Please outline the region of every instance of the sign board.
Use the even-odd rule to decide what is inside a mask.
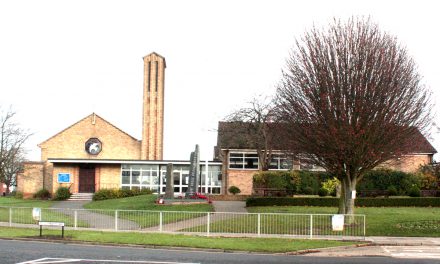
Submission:
[[[41,208],[33,208],[32,212],[32,216],[35,221],[40,221],[41,219]]]
[[[57,226],[64,227],[65,225],[65,223],[63,222],[39,222],[39,225],[42,226]]]
[[[199,146],[197,145],[196,144],[195,151],[191,153],[190,160],[190,165],[188,189],[187,188],[186,196],[190,196],[195,194],[198,190],[199,183],[200,163],[200,157]]]
[[[354,199],[356,199],[356,190],[353,190],[351,194],[351,198]]]
[[[70,173],[58,173],[57,177],[58,181],[58,183],[70,183]]]
[[[332,216],[332,230],[335,231],[343,231],[344,227],[344,215],[342,214],[337,214]]]

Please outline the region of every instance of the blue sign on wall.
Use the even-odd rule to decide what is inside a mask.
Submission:
[[[70,173],[58,173],[58,183],[70,183]]]

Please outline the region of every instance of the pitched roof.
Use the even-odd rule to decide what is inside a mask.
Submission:
[[[120,129],[114,125],[98,115],[94,113],[93,113],[89,115],[71,125],[59,132],[47,139],[39,144],[37,145],[40,146],[45,143],[54,138],[60,134],[66,131],[74,126],[87,119],[93,116],[93,115],[98,118],[102,120],[106,123],[110,125],[116,129],[130,137],[134,140],[139,141],[139,140],[130,135],[124,131]]]
[[[251,141],[246,139],[246,129],[249,125],[249,123],[239,122],[225,122],[219,121],[218,126],[217,145],[216,147],[217,151],[221,149],[255,149],[255,145]],[[430,143],[427,139],[418,129],[414,129],[413,138],[409,141],[415,143],[411,145],[411,149],[410,153],[415,154],[433,154],[438,152]],[[285,147],[282,141],[275,140],[274,139],[272,149],[283,150]],[[282,125],[277,125],[272,127],[272,129],[275,129],[278,133],[284,130],[280,126]]]

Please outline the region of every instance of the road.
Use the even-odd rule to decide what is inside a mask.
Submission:
[[[369,263],[373,264],[380,263],[400,264],[413,263],[439,263],[439,260],[419,259],[404,259],[385,257],[327,257],[305,256],[270,255],[258,254],[230,253],[181,250],[155,249],[112,246],[83,245],[79,244],[66,244],[45,242],[5,240],[0,239],[0,263],[5,264],[19,263],[23,264],[52,263],[107,263],[111,264],[122,263],[135,263],[176,264],[201,263],[238,263],[243,264],[250,263],[254,264],[265,263],[324,263],[328,264],[347,263]]]

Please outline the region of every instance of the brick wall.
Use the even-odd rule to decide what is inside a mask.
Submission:
[[[43,188],[44,163],[40,162],[27,162],[23,164],[24,168],[23,172],[19,173],[17,177],[17,191],[22,193],[24,198],[31,198],[35,192]]]
[[[119,189],[120,187],[121,175],[121,165],[117,164],[113,165],[109,164],[107,165],[100,165],[100,181],[99,188],[102,189]]]
[[[228,170],[228,188],[231,186],[235,186],[239,188],[241,190],[240,195],[251,195],[252,193],[253,181],[252,182],[253,176],[257,171],[255,170]]]
[[[127,134],[123,132],[95,114],[92,114],[52,137],[39,145],[41,148],[41,160],[45,161],[49,158],[63,158],[86,159],[140,159],[140,142]],[[85,150],[85,142],[91,138],[98,138],[102,143],[102,151],[97,155],[90,155]]]

